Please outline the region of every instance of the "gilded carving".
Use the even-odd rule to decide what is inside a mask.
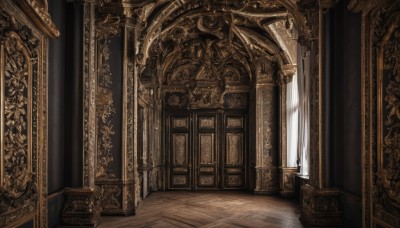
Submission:
[[[98,46],[97,51],[97,81],[96,104],[96,110],[98,122],[97,151],[96,178],[101,178],[108,177],[112,178],[116,176],[109,168],[114,159],[111,150],[113,148],[112,135],[114,135],[114,128],[112,121],[116,112],[114,105],[114,101],[112,87],[112,77],[110,69],[109,56],[110,58],[109,38],[117,34],[119,30],[119,18],[107,15],[101,20],[97,22],[96,34]]]
[[[61,34],[60,33],[56,26],[53,22],[48,12],[48,7],[47,0],[22,0],[15,2],[20,5],[22,10],[23,11],[33,20],[35,20],[37,26],[41,28],[46,35],[50,37],[57,37]]]
[[[378,118],[380,118],[381,123],[377,123],[379,127],[378,132],[382,138],[382,147],[378,149],[380,163],[378,164],[379,176],[381,182],[389,198],[396,206],[400,206],[400,174],[398,170],[400,170],[400,143],[400,53],[393,53],[393,50],[400,50],[400,27],[397,25],[392,33],[384,44],[381,50],[382,54],[378,60],[383,62],[377,64],[383,64],[383,68],[380,73],[379,71],[382,82],[380,91],[382,94],[382,106],[377,109],[382,110],[382,114],[378,114]],[[399,17],[396,24],[400,21],[400,17]]]
[[[362,138],[363,146],[363,226],[368,227],[380,226],[391,227],[397,227],[400,222],[398,217],[400,204],[400,195],[398,167],[400,148],[398,144],[400,131],[399,125],[400,121],[398,104],[400,94],[398,90],[400,84],[399,75],[399,55],[397,50],[400,46],[399,42],[400,2],[384,0],[380,1],[370,1],[363,3],[352,2],[350,6],[363,11],[364,28],[363,38],[365,66],[363,72],[363,107],[363,129],[365,133]]]
[[[127,100],[126,113],[127,114],[126,119],[126,135],[127,139],[126,146],[126,157],[127,163],[128,179],[133,179],[133,163],[134,141],[132,136],[134,135],[134,103],[134,57],[128,53],[134,53],[134,46],[133,48],[134,36],[133,31],[127,30],[126,52],[127,64],[127,72],[126,79],[127,77],[126,96]],[[129,199],[128,202],[132,202]]]
[[[96,128],[92,127],[96,124],[95,102],[96,90],[95,61],[95,30],[94,7],[92,3],[84,2],[83,17],[83,35],[83,52],[82,50],[83,58],[83,101],[83,157],[84,161],[83,168],[83,179],[84,185],[94,187],[95,154]]]
[[[0,23],[1,27],[0,42],[0,53],[1,113],[0,117],[1,125],[0,166],[0,227],[17,226],[24,220],[36,214],[39,218],[35,225],[39,226],[46,223],[47,207],[45,197],[47,190],[47,139],[43,137],[47,134],[46,116],[47,72],[39,66],[46,63],[48,56],[44,53],[47,49],[47,45],[40,40],[34,35],[33,24],[24,24],[22,14],[11,17],[6,11],[13,14],[14,10],[9,10],[14,7],[2,2],[0,6]]]
[[[31,133],[31,111],[32,83],[31,60],[26,49],[18,35],[12,31],[6,38],[2,47],[4,54],[4,69],[4,75],[1,79],[2,83],[2,90],[1,99],[4,103],[0,105],[4,107],[2,111],[2,128],[3,134],[1,149],[1,185],[3,188],[13,190],[9,192],[11,197],[18,198],[26,191],[26,187],[28,186],[33,174],[32,165],[32,153],[31,148],[32,142]]]
[[[108,185],[105,185],[101,186],[101,191],[100,196],[101,194],[101,204],[103,208],[103,210],[112,209],[119,209],[121,206],[121,192],[122,194],[121,188],[120,186]]]

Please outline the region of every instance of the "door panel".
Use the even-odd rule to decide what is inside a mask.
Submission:
[[[243,189],[245,186],[245,158],[246,153],[245,120],[245,115],[241,114],[224,114],[224,123],[223,128],[224,140],[222,146],[223,162],[223,189]]]
[[[247,143],[246,136],[246,115],[238,113],[228,114],[223,114],[213,111],[194,110],[190,112],[185,112],[171,111],[166,113],[167,122],[166,127],[166,142],[168,153],[168,189],[201,190],[236,189],[244,189],[245,185],[245,164]]]
[[[169,185],[169,189],[191,189],[191,174],[192,176],[191,167],[191,156],[190,149],[191,145],[190,124],[190,114],[184,115],[175,115],[173,114],[169,116],[170,130],[168,131],[169,143]]]
[[[194,131],[196,142],[194,146],[194,152],[196,155],[195,169],[196,189],[218,189],[218,153],[219,151],[217,134],[218,118],[217,114],[208,115],[194,113],[196,125]]]

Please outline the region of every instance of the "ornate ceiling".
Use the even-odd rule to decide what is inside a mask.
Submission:
[[[178,1],[158,0],[136,2],[137,16],[136,20],[141,24],[140,43],[137,51],[138,59],[143,65],[151,66],[144,71],[144,77],[154,75],[154,69],[162,65],[163,82],[171,83],[178,80],[183,82],[199,78],[202,71],[207,68],[214,72],[206,77],[217,77],[222,69],[228,76],[228,81],[242,81],[251,80],[254,63],[261,59],[281,64],[296,64],[296,39],[295,19],[290,12],[296,5],[291,1],[257,1],[231,0],[227,1],[209,0],[193,0],[189,1],[183,0]],[[190,72],[193,78],[188,77]]]

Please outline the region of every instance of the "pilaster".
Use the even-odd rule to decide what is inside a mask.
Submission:
[[[300,219],[305,227],[342,227],[342,212],[340,194],[340,190],[336,189],[328,188],[329,184],[325,182],[326,170],[324,164],[325,160],[329,154],[327,150],[326,123],[327,119],[325,114],[326,110],[325,106],[327,102],[324,87],[327,83],[325,71],[325,63],[324,54],[325,50],[324,38],[325,32],[324,23],[324,14],[328,8],[333,7],[337,1],[334,0],[325,0],[321,1],[308,1],[317,5],[320,7],[316,9],[314,4],[307,6],[299,4],[303,10],[307,11],[306,18],[310,36],[308,40],[305,44],[310,52],[310,87],[310,169],[310,183],[302,187],[301,193],[302,203],[302,209]]]
[[[255,171],[256,173],[255,194],[274,194],[279,191],[278,176],[278,152],[279,148],[278,143],[278,135],[276,134],[278,126],[277,122],[278,118],[277,108],[277,104],[275,104],[277,94],[277,90],[274,73],[274,67],[272,63],[266,60],[260,62],[260,70],[257,74],[255,89],[256,105],[255,103],[256,118],[255,122],[256,140],[255,148],[256,152],[256,164]]]
[[[95,162],[96,140],[96,88],[95,55],[95,2],[88,0],[84,0],[75,4],[76,11],[81,12],[82,30],[80,34],[82,35],[82,44],[77,43],[73,44],[78,46],[82,45],[83,49],[81,54],[83,63],[81,71],[83,76],[82,101],[83,107],[82,111],[83,137],[82,154],[83,166],[82,183],[81,187],[69,188],[64,190],[65,201],[62,213],[62,220],[64,225],[75,226],[88,226],[93,227],[97,225],[101,218],[101,205],[99,202],[99,190],[95,185]]]

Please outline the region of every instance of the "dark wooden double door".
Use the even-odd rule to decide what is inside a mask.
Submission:
[[[244,189],[246,184],[246,176],[247,128],[247,115],[239,111],[222,112],[214,111],[166,111],[166,130],[165,138],[166,160],[168,185],[168,189],[203,190]]]

